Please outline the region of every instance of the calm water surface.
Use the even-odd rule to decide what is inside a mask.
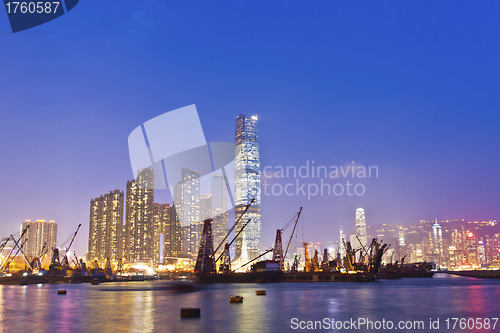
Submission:
[[[426,328],[417,332],[500,332],[500,322],[494,330],[446,330],[445,318],[470,318],[500,317],[500,280],[483,280],[436,273],[435,278],[419,279],[383,280],[371,283],[288,283],[266,284],[224,284],[208,285],[197,291],[186,293],[176,293],[171,290],[172,282],[160,281],[111,283],[94,286],[90,284],[75,284],[12,286],[0,286],[0,332],[294,332],[306,330],[292,329],[292,318],[302,321],[322,321],[325,317],[343,321],[362,317],[373,321],[390,320],[397,324],[401,320],[406,321],[423,320]],[[180,319],[181,307],[201,307],[201,319]],[[229,295],[239,294],[245,298],[242,304],[229,304]],[[440,330],[429,329],[429,318],[440,319]],[[327,329],[323,332],[370,332],[359,327],[355,330]],[[267,296],[255,296],[255,290],[267,289]],[[57,289],[67,289],[67,295],[57,295]],[[400,332],[412,332],[416,330],[396,330]]]

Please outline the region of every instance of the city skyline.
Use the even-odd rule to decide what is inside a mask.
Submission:
[[[409,224],[433,219],[499,220],[499,165],[498,98],[500,67],[499,31],[495,22],[500,14],[500,4],[473,6],[464,2],[435,4],[431,12],[424,3],[356,6],[346,3],[285,5],[274,3],[260,9],[235,5],[207,7],[147,3],[122,4],[120,16],[109,18],[103,13],[113,11],[112,4],[102,3],[103,11],[95,12],[82,3],[70,14],[24,33],[2,35],[3,49],[0,59],[5,64],[1,80],[2,122],[7,130],[0,132],[0,148],[4,154],[1,172],[6,175],[0,195],[0,225],[6,234],[17,233],[24,219],[57,220],[60,241],[68,238],[79,223],[84,224],[73,246],[80,256],[87,248],[89,200],[116,188],[124,191],[123,180],[132,178],[126,140],[132,130],[149,119],[185,105],[197,104],[208,142],[229,142],[234,138],[234,116],[241,113],[258,114],[261,170],[267,166],[301,166],[312,160],[318,165],[348,166],[352,164],[378,167],[379,177],[363,181],[367,191],[363,196],[313,197],[262,196],[262,244],[272,244],[276,232],[299,207],[304,207],[305,239],[337,239],[339,225],[344,225],[346,233],[354,209],[363,207],[370,217],[367,224],[392,223]],[[157,194],[158,202],[173,202],[166,192]],[[0,19],[0,30],[11,31],[6,17]],[[185,30],[177,27],[187,22]],[[80,24],[87,19],[93,24]]]

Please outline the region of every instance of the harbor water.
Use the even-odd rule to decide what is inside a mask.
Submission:
[[[391,321],[395,327],[402,321],[407,325],[417,321],[424,322],[424,327],[395,330],[401,332],[484,332],[500,330],[500,323],[488,330],[469,327],[459,330],[459,321],[454,329],[447,327],[446,319],[456,318],[469,320],[500,317],[500,280],[477,279],[437,273],[433,278],[386,280],[365,283],[341,282],[337,283],[327,282],[248,284],[219,284],[195,286],[193,291],[177,292],[173,281],[158,281],[103,283],[99,285],[83,284],[0,285],[0,332],[265,332],[289,332],[312,331],[337,332],[382,332],[391,331],[361,326],[335,328],[335,322],[357,322],[361,318],[374,322]],[[180,309],[186,307],[201,308],[201,318],[180,318]],[[239,295],[244,296],[243,303],[229,304],[229,295]],[[266,290],[266,296],[256,295],[256,290]],[[57,294],[60,289],[68,290],[65,295]],[[448,320],[448,326],[453,324],[453,320]]]

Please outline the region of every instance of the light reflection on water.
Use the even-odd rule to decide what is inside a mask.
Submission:
[[[432,279],[383,280],[371,283],[289,283],[267,284],[223,284],[205,285],[202,290],[186,293],[176,293],[169,289],[173,283],[166,281],[113,283],[96,285],[87,284],[73,284],[14,286],[0,286],[0,332],[280,332],[301,331],[291,329],[291,318],[316,321],[331,318],[338,320],[348,320],[361,317],[375,320],[424,320],[427,329],[418,332],[437,332],[428,330],[429,318],[440,318],[442,330],[446,317],[470,318],[499,317],[500,280],[483,280],[439,274]],[[181,307],[201,307],[201,319],[180,319]],[[243,304],[229,304],[229,296],[234,294],[244,296]],[[261,289],[267,290],[267,296],[255,296],[255,291]],[[67,295],[57,295],[57,289],[67,289]],[[340,332],[344,330],[330,330],[330,332]]]

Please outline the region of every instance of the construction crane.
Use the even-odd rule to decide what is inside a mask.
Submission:
[[[241,219],[250,207],[251,205],[255,200],[255,198],[252,198],[250,202],[245,206],[245,210],[243,211],[238,219],[228,232],[221,242],[217,247],[214,252],[214,254],[216,253],[225,242],[231,233],[238,224]],[[216,262],[218,260],[217,258]]]
[[[251,220],[250,218],[243,226],[239,231],[228,245],[229,246],[233,245],[232,244],[243,231],[247,225],[248,225]],[[224,254],[224,252],[219,255],[219,257],[215,260],[215,264]],[[218,251],[214,251],[214,255],[216,252]]]
[[[286,250],[283,256],[285,259],[288,252],[290,244],[293,238],[294,233],[302,211],[302,207],[301,206],[298,213],[297,214],[297,218],[296,216],[294,227],[288,243],[287,246]]]
[[[51,262],[49,266],[49,275],[53,276],[57,275],[61,275],[61,266],[59,258],[59,249],[57,248],[52,248],[53,252]]]
[[[296,272],[298,269],[300,258],[300,256],[299,255],[295,255],[294,260],[291,271],[294,272]]]
[[[308,247],[309,244],[308,243],[304,243],[305,249],[305,272],[311,272],[311,264],[309,256]]]
[[[70,269],[69,263],[68,261],[67,254],[72,245],[75,238],[81,226],[81,224],[79,224],[72,238],[70,243],[66,249],[66,252],[64,256],[61,264],[62,268],[66,269]]]
[[[280,270],[283,270],[284,257],[283,254],[282,239],[281,234],[283,230],[281,229],[277,229],[276,237],[275,242],[275,246],[273,252],[273,261],[278,261],[279,263]]]
[[[230,254],[229,249],[230,251],[230,246],[227,242],[226,244],[223,253],[222,259],[219,268],[219,273],[221,273],[226,274],[231,272]]]
[[[10,238],[5,238],[2,240],[3,242],[0,246],[0,257],[3,250],[7,244],[9,242]],[[2,263],[1,263],[2,265],[4,264]],[[1,272],[1,268],[0,270]]]
[[[321,265],[322,269],[328,269],[329,267],[329,258],[328,249],[326,248],[325,247],[324,252]]]
[[[237,269],[240,269],[251,263],[256,260],[260,258],[268,253],[273,251],[273,249],[272,249],[265,251],[265,252],[253,259],[244,264]]]
[[[9,237],[2,239],[3,242],[1,246],[0,244],[0,253],[1,253],[7,244],[10,239]]]
[[[8,267],[19,251],[19,248],[18,250],[12,259],[9,261],[12,251],[9,251],[9,253],[6,259],[2,264],[0,267],[0,272],[2,271],[4,267]],[[17,241],[11,236],[15,243],[13,249],[18,246],[19,242],[25,234],[30,226],[29,224],[28,224],[21,234],[18,240]],[[5,246],[10,238],[8,238],[4,246],[5,248]],[[26,241],[22,244],[24,245],[24,244]]]
[[[342,239],[343,243],[346,253],[346,255],[344,263],[344,269],[345,267],[347,271],[352,271],[354,268],[354,253],[351,246],[350,242],[345,243],[344,239]]]
[[[42,269],[41,261],[42,259],[42,255],[46,246],[47,242],[45,241],[42,248],[40,252],[40,256],[36,256],[32,259],[31,264],[32,270],[38,270]]]
[[[212,220],[207,218],[204,222],[204,226],[202,236],[200,243],[200,248],[198,253],[197,260],[195,266],[195,272],[201,275],[211,274],[216,273],[216,265],[214,259],[213,242],[211,224]]]
[[[30,270],[31,271],[32,271],[32,267],[26,255],[22,249],[23,248],[25,243],[27,242],[27,238],[26,238],[21,246],[19,247],[18,243],[17,245],[18,249],[18,253],[20,251],[22,254]],[[15,240],[12,234],[11,236],[14,241],[16,241]]]
[[[315,254],[312,260],[312,271],[315,272],[320,270],[319,263],[319,255],[317,250],[315,250]]]

